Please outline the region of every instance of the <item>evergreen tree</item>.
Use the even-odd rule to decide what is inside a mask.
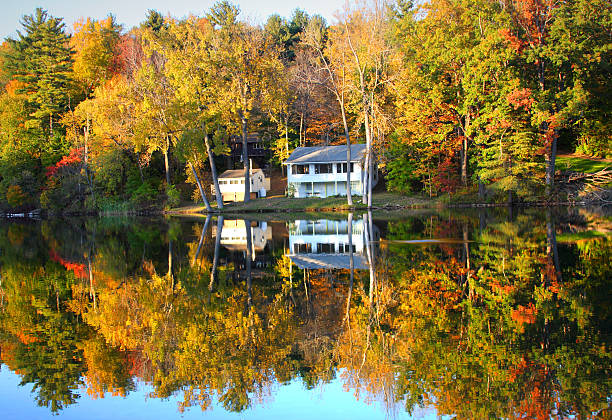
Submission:
[[[18,32],[18,39],[8,39],[11,49],[5,61],[5,65],[11,76],[23,84],[18,93],[28,93],[28,104],[29,118],[26,124],[28,128],[42,127],[49,137],[53,135],[54,123],[67,108],[70,102],[68,85],[71,83],[72,51],[69,45],[69,36],[65,32],[65,26],[62,18],[54,18],[41,8],[37,8],[33,15],[25,15],[21,21],[25,33]]]

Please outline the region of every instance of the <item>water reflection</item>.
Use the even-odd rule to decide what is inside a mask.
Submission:
[[[365,248],[366,240],[366,232],[364,228],[364,220],[352,221],[352,214],[349,220],[297,220],[289,223],[289,243],[287,255],[296,266],[301,269],[348,269],[352,267],[356,269],[367,269],[369,265],[366,256]],[[373,227],[377,233],[375,240],[380,238],[378,227]]]
[[[236,220],[220,217],[197,220],[65,220],[0,224],[0,356],[3,364],[34,388],[35,403],[57,413],[85,398],[122,397],[134,392],[139,382],[148,384],[151,398],[178,398],[177,412],[196,406],[206,409],[218,404],[229,411],[243,412],[273,399],[278,385],[299,382],[305,386],[297,398],[305,398],[318,385],[337,382],[361,400],[380,402],[385,408],[380,415],[410,413],[423,408],[460,418],[610,416],[612,355],[610,349],[611,330],[610,285],[612,270],[609,220],[584,210],[560,213],[529,211],[428,214],[405,217],[353,213],[333,220]]]

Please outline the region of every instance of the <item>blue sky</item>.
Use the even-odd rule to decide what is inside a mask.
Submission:
[[[214,4],[214,0],[62,0],[4,0],[0,17],[0,39],[16,36],[16,30],[21,28],[19,21],[23,15],[32,13],[36,7],[42,7],[50,12],[53,16],[62,17],[70,29],[74,21],[81,17],[104,18],[110,13],[115,15],[118,22],[128,29],[144,20],[147,9],[155,9],[165,15],[169,13],[176,17],[182,17],[191,13],[201,15]],[[240,6],[243,17],[255,22],[263,22],[271,13],[277,13],[288,18],[295,8],[299,7],[310,14],[318,13],[327,19],[329,24],[333,20],[334,12],[344,6],[344,0],[309,0],[305,1],[291,0],[233,0],[232,2]]]

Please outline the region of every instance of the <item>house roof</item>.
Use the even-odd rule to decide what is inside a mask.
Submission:
[[[220,175],[218,179],[225,178],[243,178],[245,175],[245,169],[238,169],[234,170],[227,170]],[[254,174],[262,170],[258,168],[252,168],[251,170],[251,174]]]
[[[259,134],[260,133],[248,133],[247,136],[247,143],[252,143],[261,142],[262,140]],[[242,136],[240,135],[238,136],[233,136],[229,139],[234,143],[241,143],[242,141]]]
[[[284,164],[326,163],[339,162],[346,161],[347,153],[347,145],[342,145],[340,146],[306,147],[299,147],[294,150]],[[351,162],[357,162],[362,160],[365,154],[366,146],[363,144],[351,145]]]

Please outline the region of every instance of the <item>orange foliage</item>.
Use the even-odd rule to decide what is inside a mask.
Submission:
[[[522,89],[516,89],[511,92],[507,97],[509,104],[513,106],[516,111],[520,108],[524,108],[527,111],[535,101],[531,95],[532,94],[531,90],[527,88]]]
[[[500,33],[508,43],[516,52],[520,52],[523,46],[523,44],[519,38],[512,33],[509,29],[504,28],[499,30]]]
[[[512,318],[516,323],[521,332],[522,332],[524,328],[524,324],[531,324],[535,322],[536,318],[537,310],[532,302],[528,306],[519,305],[517,309],[513,310],[512,314]]]
[[[16,336],[19,340],[22,343],[26,345],[39,341],[38,338],[25,333],[22,331],[17,331]]]
[[[17,91],[25,86],[25,83],[17,80],[11,80],[5,85],[5,89],[9,97],[14,97],[18,95]]]
[[[501,285],[496,281],[492,281],[488,284],[490,284],[491,288],[499,294],[502,295],[509,295],[516,290],[516,286],[511,285],[509,284],[505,285]]]

